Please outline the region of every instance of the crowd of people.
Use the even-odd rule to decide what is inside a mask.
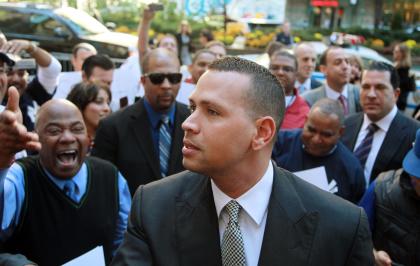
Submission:
[[[411,84],[409,72],[411,61],[408,48],[403,44],[396,45],[394,51],[395,66],[376,61],[366,65],[356,56],[347,54],[341,47],[331,46],[319,57],[319,69],[326,77],[322,82],[312,77],[318,60],[311,43],[294,44],[288,23],[268,48],[269,64],[267,68],[245,59],[228,55],[226,47],[205,30],[199,34],[203,49],[193,51],[190,28],[187,22],[182,22],[177,35],[165,34],[154,46],[149,43],[148,32],[156,11],[145,9],[138,33],[138,49],[118,69],[107,55],[97,53],[96,48],[86,42],[76,45],[71,56],[73,72],[61,72],[61,64],[49,52],[26,40],[7,40],[0,35],[0,243],[0,265],[61,265],[99,246],[103,247],[105,264],[117,265],[420,265],[418,225],[420,190],[420,122],[403,114]],[[329,190],[320,189],[297,177],[293,172],[324,168]],[[32,79],[28,73],[31,69],[19,67],[23,54],[32,59],[37,68]],[[293,53],[283,47],[293,45]]]

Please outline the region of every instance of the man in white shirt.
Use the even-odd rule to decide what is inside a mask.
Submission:
[[[318,100],[326,97],[335,100],[337,100],[342,104],[344,113],[347,117],[347,115],[361,111],[359,100],[359,91],[357,87],[349,83],[350,75],[350,70],[349,57],[345,50],[339,47],[330,47],[320,56],[320,69],[324,74],[326,78],[325,84],[318,88],[303,93],[302,96],[311,106]]]
[[[295,86],[299,91],[300,95],[301,94],[306,91],[317,88],[322,85],[322,83],[311,77],[312,74],[315,69],[316,65],[316,52],[314,48],[308,43],[303,42],[296,46],[294,50],[294,54],[298,62],[297,77],[295,82]]]
[[[321,191],[290,173],[272,164],[270,159],[275,137],[284,116],[284,93],[278,80],[265,68],[253,62],[235,57],[225,57],[213,62],[206,73],[201,77],[190,99],[191,114],[183,124],[184,131],[183,164],[188,171],[139,187],[134,197],[127,231],[124,241],[114,259],[113,265],[258,265],[373,265],[372,244],[365,214],[354,205],[326,192]]]
[[[346,130],[342,138],[342,142],[358,157],[364,169],[367,186],[371,182],[382,172],[389,170],[401,168],[405,154],[412,148],[412,144],[415,138],[416,130],[420,127],[420,123],[404,115],[398,111],[395,104],[400,92],[398,74],[392,66],[379,62],[374,62],[363,72],[360,94],[360,102],[363,109],[362,113],[355,114],[348,117],[345,122]]]
[[[58,81],[57,89],[55,93],[54,98],[66,98],[72,87],[76,84],[82,81],[82,66],[86,58],[97,54],[96,48],[90,44],[86,43],[79,43],[73,47],[71,58],[71,63],[73,67],[73,71],[65,72],[60,73]]]

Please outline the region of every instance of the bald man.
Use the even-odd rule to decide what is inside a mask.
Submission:
[[[88,141],[86,130],[82,115],[76,106],[66,100],[50,100],[40,108],[35,127],[37,133],[28,133],[21,122],[17,91],[13,87],[9,93],[9,102],[5,111],[0,114],[0,143],[9,143],[5,149],[0,149],[0,218],[2,226],[0,231],[1,251],[16,254],[22,254],[39,265],[61,265],[99,246],[103,246],[106,262],[110,263],[113,253],[122,241],[123,233],[126,227],[128,213],[131,201],[127,183],[114,165],[103,160],[86,156]],[[13,162],[14,153],[23,148],[39,150],[39,156],[29,157]]]
[[[313,89],[318,87],[322,85],[322,83],[311,77],[312,74],[315,69],[316,65],[316,51],[310,43],[302,43],[298,45],[294,50],[294,54],[298,62],[297,77],[295,82],[295,86],[299,91],[300,95],[305,91]]]

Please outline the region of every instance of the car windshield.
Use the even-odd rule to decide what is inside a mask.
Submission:
[[[64,19],[70,24],[72,28],[77,34],[82,36],[85,35],[90,35],[103,33],[110,31],[106,27],[94,18],[89,15],[83,11],[67,7],[69,8],[60,8],[53,11]]]

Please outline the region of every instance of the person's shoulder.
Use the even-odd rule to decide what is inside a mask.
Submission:
[[[351,114],[346,117],[344,122],[346,127],[360,120],[364,121],[363,120],[363,117],[364,113],[362,112],[359,112]],[[345,131],[347,131],[346,129]]]
[[[185,116],[186,117],[190,115],[190,111],[188,106],[185,104],[177,101],[176,104],[177,111],[181,116]]]
[[[138,116],[140,113],[142,109],[141,102],[139,101],[131,105],[123,108],[113,113],[101,120],[101,124],[116,124],[125,123],[127,119]]]
[[[322,85],[317,88],[310,90],[306,91],[301,95],[305,100],[309,101],[310,104],[312,104],[325,93],[325,89],[324,85]]]
[[[94,168],[103,168],[112,169],[116,171],[118,171],[116,166],[111,162],[95,156],[87,156],[85,159],[85,163]]]
[[[353,217],[353,220],[358,219],[360,215],[360,209],[355,205],[331,193],[325,191],[307,182],[293,174],[281,168],[277,168],[278,173],[280,173],[280,178],[285,178],[294,188],[305,209],[309,212],[317,212],[324,219],[331,219],[331,217],[336,217],[336,219],[348,217]]]
[[[395,117],[396,121],[397,121],[400,123],[402,123],[409,126],[410,127],[410,131],[414,131],[415,132],[419,127],[420,129],[420,122],[412,118],[405,115],[399,111],[398,111],[396,116]]]

